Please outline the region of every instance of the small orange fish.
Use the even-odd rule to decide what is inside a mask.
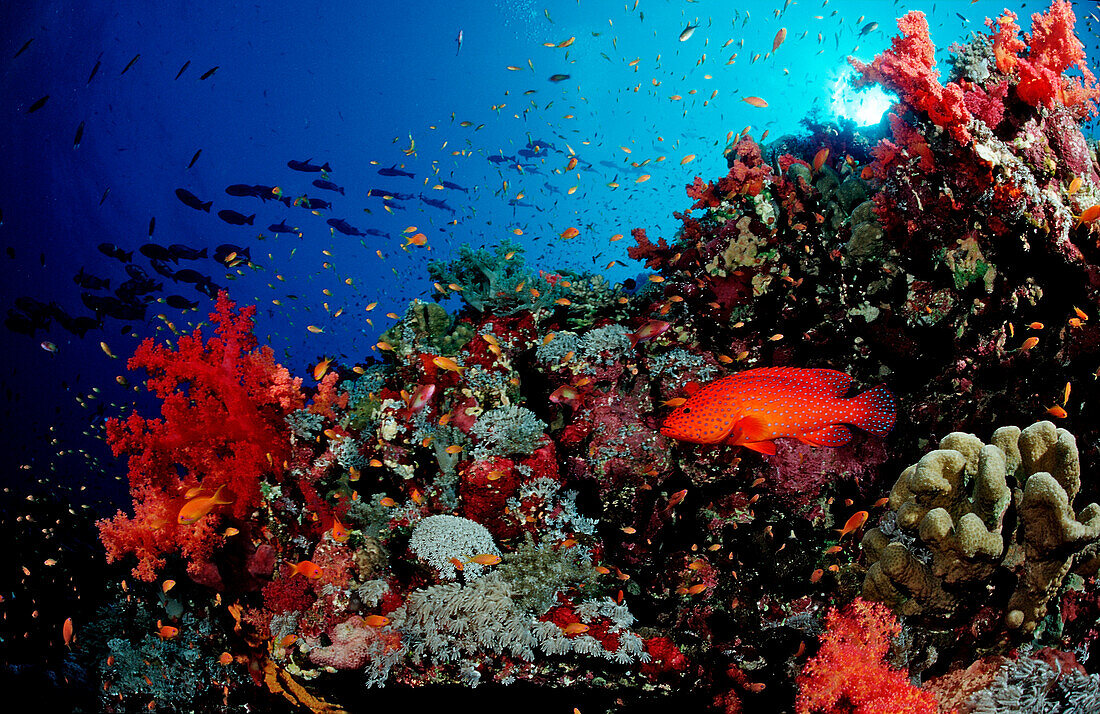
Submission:
[[[299,574],[310,579],[319,579],[323,574],[322,569],[311,561],[306,560],[295,564],[291,564],[291,568],[288,577],[292,577]]]
[[[847,534],[855,531],[864,525],[869,515],[868,511],[858,511],[847,520],[842,529],[837,529],[840,538],[843,538]]]
[[[576,156],[572,156],[568,161],[566,166],[566,170],[569,171],[573,170],[578,164],[578,159]]]
[[[173,638],[179,634],[179,630],[177,627],[169,625],[164,625],[159,619],[157,622],[159,636],[163,639],[169,639]]]
[[[465,562],[460,560],[456,557],[451,557],[449,560],[456,569],[456,570],[461,571],[464,569]]]
[[[844,424],[850,424],[881,437],[892,429],[896,416],[893,395],[881,385],[850,399],[842,398],[854,381],[849,375],[835,370],[779,367],[751,369],[722,378],[703,387],[665,419],[660,431],[663,435],[692,443],[737,445],[767,454],[775,454],[775,438],[792,437],[815,446],[841,446],[851,441],[851,432]]]
[[[315,381],[320,381],[328,370],[329,366],[333,360],[332,358],[326,358],[316,364],[313,370],[313,377]]]
[[[554,403],[563,404],[568,404],[573,407],[579,399],[580,396],[576,389],[569,385],[562,385],[549,395],[549,400]]]
[[[637,330],[630,335],[631,345],[632,348],[641,342],[650,341],[655,339],[665,332],[671,327],[671,323],[658,320],[649,320]]]
[[[661,403],[663,406],[674,407],[672,408],[678,407],[685,403],[688,399],[681,397],[679,398],[675,398],[664,401]]]
[[[219,655],[218,661],[220,665],[227,666],[232,663],[234,658],[229,652],[224,652]]]
[[[364,618],[364,622],[367,626],[376,628],[385,626],[389,624],[390,620],[388,617],[380,615],[371,615]]]
[[[1041,322],[1033,322],[1027,326],[1031,329],[1036,330],[1040,330],[1044,329],[1044,324]]]
[[[561,233],[561,238],[565,239],[569,239],[577,237],[581,233],[578,229],[574,227],[570,227]]]
[[[220,494],[225,485],[223,484],[215,491],[214,495],[207,497],[201,497],[192,499],[182,506],[178,514],[177,522],[180,524],[189,524],[194,523],[209,513],[218,505],[228,505],[234,502],[220,499]]]
[[[63,642],[67,648],[71,649],[71,644],[73,640],[73,622],[71,616],[64,621],[62,628]]]
[[[869,166],[865,166],[860,173],[860,178],[865,181],[868,181],[874,177],[874,173],[873,169]]]
[[[695,595],[700,593],[704,591],[707,586],[703,583],[699,583],[690,587],[686,589],[686,594],[691,595]]]
[[[428,384],[424,385],[420,385],[410,398],[409,403],[409,413],[415,413],[421,410],[428,404],[436,389],[436,384]]]
[[[162,592],[165,593],[169,592],[176,584],[176,581],[171,579],[165,580],[162,584]]]
[[[1070,183],[1067,192],[1068,195],[1071,196],[1077,193],[1081,186],[1082,182],[1079,177],[1075,177]]]
[[[743,97],[742,101],[746,102],[751,106],[759,108],[764,108],[768,106],[768,103],[762,98],[754,96]]]
[[[589,627],[586,623],[574,622],[566,625],[562,630],[567,635],[577,635],[588,631]]]
[[[835,545],[825,550],[825,554],[828,555],[834,554],[841,551],[842,547],[839,545]]]
[[[776,34],[773,40],[773,45],[772,52],[775,52],[778,48],[785,40],[787,35],[787,31],[785,27],[781,27]]]
[[[814,173],[820,171],[828,157],[829,153],[829,148],[822,148],[816,153],[812,163]]]
[[[298,637],[293,633],[285,636],[279,641],[278,646],[285,649],[297,641]]]
[[[442,356],[435,356],[432,361],[439,368],[449,371],[453,371],[461,376],[466,367],[460,367],[453,359]]]
[[[1069,415],[1064,408],[1058,405],[1054,405],[1046,410],[1046,414],[1047,413],[1056,418],[1065,418]]]
[[[491,554],[477,554],[466,560],[466,563],[474,563],[485,566],[495,565],[501,562],[501,558],[499,555]]]
[[[1099,218],[1100,218],[1100,204],[1094,204],[1083,211],[1078,218],[1078,224],[1074,227],[1079,227],[1083,224],[1091,223]]]
[[[821,580],[824,572],[821,568],[817,568],[811,573],[810,580],[811,583],[816,583]]]
[[[669,509],[677,505],[682,502],[688,493],[687,489],[683,489],[675,493],[670,497],[668,507]]]
[[[1077,317],[1083,321],[1087,321],[1089,319],[1087,314],[1079,308],[1073,305],[1073,309]]]
[[[349,539],[350,533],[344,524],[341,523],[338,518],[334,517],[331,532],[333,539],[339,543],[344,543]]]
[[[637,532],[635,528],[627,525],[627,527],[620,528],[622,532],[628,535],[632,535]]]
[[[1039,338],[1034,336],[1028,338],[1022,343],[1018,349],[1019,352],[1024,352],[1036,346],[1039,342]]]
[[[393,507],[397,505],[395,500],[392,498],[387,496],[380,499],[380,505],[387,507]]]
[[[695,160],[696,156],[695,154],[688,154],[683,157],[680,162],[680,165],[685,165]]]

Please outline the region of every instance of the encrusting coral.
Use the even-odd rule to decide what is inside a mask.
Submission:
[[[1046,420],[1021,430],[1014,426],[998,428],[987,446],[973,435],[954,432],[943,438],[938,447],[904,470],[891,491],[889,505],[894,514],[864,536],[863,547],[871,562],[864,583],[864,597],[890,603],[900,614],[949,619],[974,603],[998,570],[1007,570],[1016,575],[1016,585],[1006,605],[1005,622],[1010,629],[1031,633],[1038,625],[1074,564],[1088,565],[1089,547],[1100,539],[1100,507],[1094,502],[1075,515],[1072,505],[1081,483],[1078,453],[1073,435]]]

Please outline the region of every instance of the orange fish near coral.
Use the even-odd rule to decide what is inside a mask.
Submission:
[[[747,370],[721,379],[702,388],[666,418],[661,428],[662,435],[693,443],[738,445],[766,454],[775,454],[774,438],[794,437],[807,444],[822,446],[842,446],[851,440],[851,432],[846,423],[882,437],[893,427],[896,415],[893,395],[881,385],[850,399],[843,398],[854,380],[848,375],[834,370],[779,367]]]
[[[321,568],[311,561],[306,560],[295,564],[291,564],[291,568],[288,577],[292,577],[299,574],[310,579],[319,579],[323,573]]]
[[[194,523],[209,513],[216,505],[228,505],[234,502],[220,499],[220,494],[225,485],[223,483],[215,492],[211,497],[200,497],[189,500],[179,511],[177,522],[180,524],[189,524]]]

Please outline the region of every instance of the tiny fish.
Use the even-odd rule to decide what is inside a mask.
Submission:
[[[176,75],[175,80],[178,80],[190,65],[190,60],[187,60],[182,66]]]
[[[49,99],[50,95],[45,95],[30,105],[26,112],[28,114],[33,113],[37,111],[42,108]]]
[[[123,75],[137,62],[141,55],[140,54],[136,54],[124,68],[121,72],[119,76]]]
[[[33,42],[34,38],[32,37],[24,43],[20,49],[13,55],[13,59],[14,59],[21,55]]]
[[[74,138],[73,147],[74,149],[79,147],[81,143],[84,132],[85,122],[81,121],[76,131]]]
[[[694,25],[689,25],[684,28],[681,32],[679,36],[679,41],[684,42],[691,38],[695,31],[699,25],[698,24]]]
[[[193,156],[186,168],[189,169],[195,164],[202,152],[202,149],[198,149]]]
[[[747,103],[754,107],[760,108],[764,108],[768,106],[767,101],[762,98],[754,96],[743,97],[742,101]]]
[[[837,529],[841,539],[849,533],[853,532],[863,526],[869,515],[867,511],[858,511],[849,518],[841,529]]]
[[[215,66],[200,76],[199,80],[205,80],[214,75],[214,74],[219,68],[219,66]]]
[[[97,60],[91,71],[87,80],[86,85],[89,84],[97,73],[101,65],[101,60],[97,58]]]

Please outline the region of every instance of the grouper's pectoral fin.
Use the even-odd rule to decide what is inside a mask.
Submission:
[[[740,446],[769,455],[775,455],[775,447],[774,442],[770,440],[772,433],[766,421],[757,416],[746,416],[736,422],[726,440],[727,444]]]

